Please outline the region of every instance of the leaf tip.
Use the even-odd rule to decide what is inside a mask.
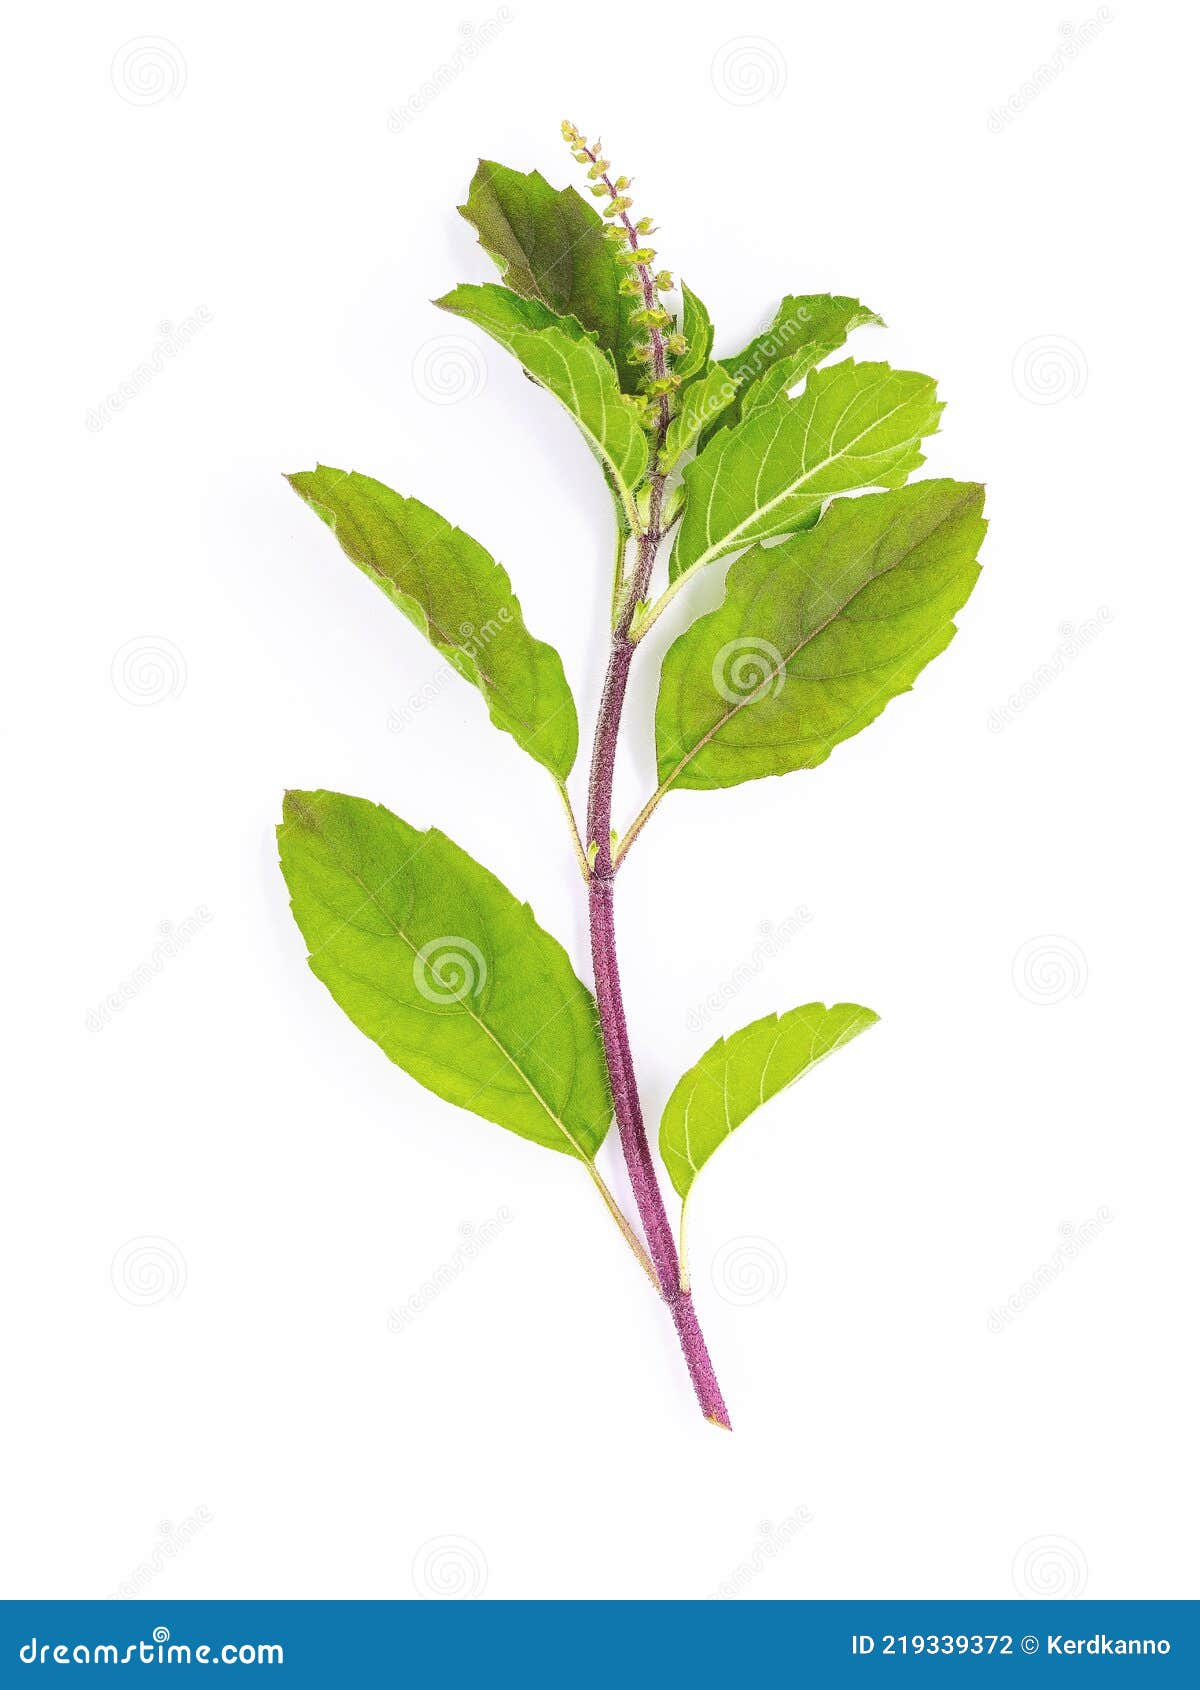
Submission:
[[[277,833],[281,838],[289,830],[294,827],[310,826],[313,818],[312,803],[318,797],[318,793],[296,789],[285,789],[281,809],[281,821],[277,828]]]

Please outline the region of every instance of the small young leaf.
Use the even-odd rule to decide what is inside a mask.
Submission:
[[[727,1138],[754,1112],[810,1068],[879,1020],[874,1012],[859,1005],[810,1003],[780,1015],[769,1015],[716,1042],[678,1082],[665,1107],[660,1128],[660,1151],[675,1191],[686,1201],[698,1172]]]
[[[934,432],[941,409],[932,378],[879,364],[848,361],[812,373],[797,400],[780,399],[717,435],[684,470],[688,500],[671,564],[671,580],[755,541],[809,526],[818,519],[823,502],[834,493],[875,486],[898,487],[924,460],[919,448],[922,438]]]
[[[574,340],[555,327],[538,332],[513,334],[512,350],[533,377],[556,396],[573,415],[620,500],[632,528],[638,526],[634,493],[647,472],[648,448],[637,405],[620,391],[609,359],[591,342]]]
[[[694,622],[670,647],[663,663],[656,717],[656,742],[661,788],[713,789],[816,765],[827,759],[835,745],[870,724],[891,699],[908,690],[927,663],[947,646],[955,631],[952,618],[965,602],[980,571],[975,557],[984,535],[982,486],[932,479],[891,492],[835,501],[817,526],[772,547],[756,547],[730,566],[723,605]]]
[[[698,377],[682,389],[678,402],[678,408],[669,425],[659,461],[659,470],[668,471],[683,453],[694,444],[704,429],[714,423],[734,401],[737,391],[731,376],[718,364],[713,364],[703,376]]]
[[[575,317],[560,315],[536,299],[527,298],[499,284],[490,283],[480,285],[460,284],[433,303],[439,307],[474,323],[511,352],[514,335],[552,328],[558,328],[571,339],[596,343],[597,333],[585,329]],[[615,376],[616,368],[610,353],[609,358]]]
[[[849,332],[868,323],[882,324],[882,319],[854,298],[825,294],[808,296],[785,296],[768,328],[735,355],[719,361],[734,378],[740,391],[745,391],[781,362],[797,371],[775,388],[780,394],[799,381],[807,369],[844,344]]]
[[[398,1065],[436,1094],[545,1147],[591,1162],[606,1134],[611,1116],[611,1102],[594,999],[575,974],[563,948],[501,882],[437,829],[419,832],[378,804],[333,792],[288,792],[279,834],[281,866],[291,894],[293,914],[309,948],[309,965],[350,1019]]]
[[[682,331],[687,343],[686,351],[671,362],[673,373],[686,382],[704,370],[710,357],[713,341],[713,326],[706,308],[685,283],[681,282],[683,305]]]
[[[481,159],[460,212],[477,231],[481,245],[496,264],[509,290],[541,303],[560,316],[574,316],[614,359],[623,391],[635,393],[644,370],[631,355],[643,334],[628,321],[641,302],[619,291],[624,272],[612,243],[605,238],[603,220],[572,187],[557,191],[537,172],[524,173]]]
[[[420,501],[404,497],[371,477],[323,466],[287,477],[294,489],[333,530],[346,555],[376,583],[456,669],[482,693],[492,720],[561,781],[569,774],[578,748],[578,726],[575,707],[558,652],[528,632],[506,571],[475,540]]]

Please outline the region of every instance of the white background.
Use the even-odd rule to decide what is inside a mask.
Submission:
[[[10,43],[4,93],[9,309],[5,685],[7,1149],[3,1199],[6,1595],[177,1596],[707,1596],[732,1583],[755,1597],[1194,1594],[1195,1092],[1194,1066],[1195,274],[1190,258],[1195,39],[1184,7],[1045,3],[571,7],[515,0],[510,13],[379,4],[100,4],[44,10]],[[581,893],[552,785],[339,551],[279,477],[318,459],[372,473],[450,514],[508,565],[533,631],[559,646],[589,727],[600,677],[609,552],[607,499],[580,438],[500,351],[427,300],[492,270],[456,211],[479,153],[571,180],[560,118],[597,133],[661,226],[658,251],[705,299],[730,352],[792,291],[848,291],[885,315],[851,350],[938,375],[948,407],[924,472],[988,481],[986,568],[950,651],[880,721],[815,772],[666,801],[622,874],[619,919],[635,1046],[652,1123],[677,1076],[717,1035],[792,1003],[857,999],[884,1018],[724,1149],[693,1203],[697,1300],[737,1430],[729,1438],[700,1421],[667,1324],[580,1170],[424,1093],[359,1035],[308,973],[275,861],[272,829],[286,784],[359,792],[450,833],[532,903],[588,974]],[[691,612],[680,603],[655,633],[633,692],[616,808],[627,819],[649,791],[656,660]],[[166,324],[187,343],[119,409],[107,402],[162,345]],[[388,1320],[444,1264],[463,1268],[402,1332]],[[461,1246],[504,1207],[511,1216],[472,1261]],[[94,1012],[141,970],[146,983],[95,1029]]]

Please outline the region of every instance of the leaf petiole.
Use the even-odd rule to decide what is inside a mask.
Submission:
[[[590,870],[586,854],[583,847],[570,797],[564,782],[556,781],[556,785],[565,813],[576,859],[585,883],[590,879]]]
[[[634,842],[669,789],[672,782],[668,781],[659,786],[643,807],[620,840],[613,854],[613,863],[614,871],[618,868]]]
[[[680,575],[665,588],[663,592],[644,609],[635,619],[629,633],[630,643],[638,644],[678,593],[691,580],[691,571]]]
[[[629,1246],[657,1293],[661,1294],[661,1285],[656,1271],[641,1241],[637,1236],[606,1183],[593,1162],[586,1162],[585,1166],[608,1210]]]

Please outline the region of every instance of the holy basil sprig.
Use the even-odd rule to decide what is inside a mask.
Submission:
[[[588,900],[594,996],[560,945],[496,877],[435,828],[422,831],[368,800],[326,791],[288,793],[279,834],[281,864],[312,969],[347,1015],[400,1067],[440,1097],[582,1165],[671,1315],[703,1414],[719,1426],[730,1422],[693,1305],[682,1228],[696,1177],[728,1136],[784,1089],[878,1018],[862,1005],[809,1003],[726,1033],[677,1081],[660,1118],[659,1155],[683,1206],[677,1245],[643,1118],[617,968],[613,885],[626,852],[668,792],[711,789],[816,766],[877,716],[949,642],[978,574],[983,488],[947,480],[909,481],[943,410],[930,377],[873,361],[824,362],[856,328],[882,320],[855,298],[790,294],[745,348],[716,358],[710,313],[685,284],[678,311],[664,303],[675,283],[656,263],[650,218],[633,219],[628,177],[613,174],[601,148],[567,122],[562,130],[598,207],[572,189],[484,160],[460,209],[498,269],[500,281],[459,284],[436,302],[492,337],[562,406],[599,466],[613,498],[615,558],[607,671],[593,738],[585,827],[580,832],[567,786],[578,748],[577,710],[558,653],[528,630],[505,568],[446,516],[366,475],[321,466],[287,478],[352,560],[481,695],[491,721],[548,771],[561,794]],[[613,774],[630,668],[648,630],[701,570],[730,559],[722,604],[683,627],[664,653],[655,722],[659,785],[620,838],[612,826]],[[622,1213],[597,1164],[615,1118],[641,1227]]]

